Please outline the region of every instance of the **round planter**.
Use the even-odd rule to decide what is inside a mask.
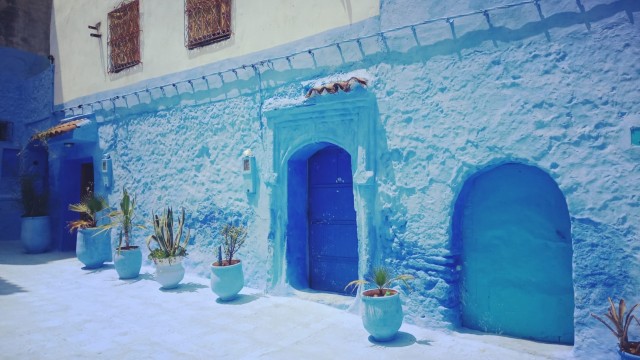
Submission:
[[[177,287],[180,282],[184,277],[184,268],[182,265],[182,261],[183,257],[170,257],[172,258],[158,259],[153,259],[156,266],[155,280],[162,285],[161,289],[172,289]]]
[[[21,230],[21,241],[27,253],[40,253],[45,251],[48,249],[50,242],[50,223],[49,216],[40,216],[38,217],[22,217]]]
[[[373,338],[374,340],[382,342],[392,340],[396,335],[403,322],[403,313],[399,294],[393,290],[388,290],[395,294],[389,296],[377,297],[370,296],[377,292],[377,290],[368,290],[363,292],[362,301],[364,305],[362,316],[363,324],[365,328]]]
[[[640,360],[640,355],[636,355],[621,351],[619,348],[618,351],[621,360]]]
[[[217,262],[211,265],[211,290],[218,296],[221,301],[229,301],[235,299],[244,285],[244,280],[242,264],[239,260],[234,260],[231,262],[238,261],[230,266],[221,266],[215,265]]]
[[[102,266],[105,260],[104,247],[110,244],[110,234],[104,231],[100,233],[100,229],[94,228],[90,228],[86,229],[78,229],[77,233],[76,250],[77,259],[82,262],[87,269],[94,269]]]
[[[113,256],[114,261],[114,265],[120,279],[130,279],[138,277],[139,275],[142,263],[142,254],[140,248],[137,246],[131,246],[128,248],[116,249],[116,250]]]

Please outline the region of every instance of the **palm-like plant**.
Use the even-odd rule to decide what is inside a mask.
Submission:
[[[189,240],[189,229],[183,239],[183,229],[185,218],[185,210],[182,208],[181,216],[178,220],[178,226],[174,237],[174,223],[172,210],[169,206],[160,216],[153,214],[153,219],[154,233],[147,238],[147,246],[150,250],[149,259],[161,259],[179,256],[183,256],[187,255],[186,247]],[[151,248],[151,241],[156,243],[158,247],[154,249]]]
[[[68,225],[70,232],[80,229],[93,228],[97,227],[98,217],[97,219],[97,214],[101,211],[108,208],[108,203],[103,197],[93,194],[88,194],[83,197],[79,203],[75,204],[70,204],[68,208],[71,211],[76,212],[81,214],[81,218],[68,223]]]
[[[598,320],[606,326],[617,338],[619,343],[619,347],[621,351],[636,355],[640,354],[640,342],[630,342],[628,339],[628,329],[633,319],[640,325],[640,321],[632,313],[640,304],[635,304],[625,315],[626,309],[626,303],[622,298],[619,302],[618,308],[617,310],[611,298],[608,299],[610,305],[608,312],[604,315],[612,323],[613,327],[600,317],[592,313],[591,316]]]
[[[378,266],[374,268],[372,273],[368,279],[363,279],[351,281],[345,288],[345,291],[352,286],[354,290],[360,286],[364,286],[366,284],[371,283],[375,284],[377,288],[377,292],[376,296],[392,295],[393,293],[388,289],[392,284],[398,281],[402,282],[410,289],[408,281],[414,279],[414,277],[410,275],[404,274],[393,277],[391,270],[383,266]]]

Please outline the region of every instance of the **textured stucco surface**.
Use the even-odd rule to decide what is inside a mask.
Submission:
[[[0,121],[5,121],[11,124],[11,139],[7,141],[0,141],[0,156],[7,149],[6,157],[13,156],[36,130],[47,125],[52,115],[53,103],[53,66],[46,57],[16,49],[0,47]],[[19,194],[18,177],[0,173],[0,225],[3,230],[0,234],[0,240],[17,240],[20,235],[20,217],[22,210],[19,200]]]
[[[640,276],[637,179],[640,148],[630,146],[630,127],[640,125],[640,48],[638,44],[640,3],[632,1],[590,1],[581,8],[573,2],[541,2],[540,12],[534,5],[490,12],[490,26],[482,14],[456,19],[452,26],[444,20],[417,27],[415,37],[409,29],[386,37],[363,40],[361,44],[344,44],[341,55],[335,47],[262,66],[259,79],[252,68],[224,74],[224,84],[220,80],[198,81],[141,94],[96,105],[100,141],[93,154],[96,159],[109,152],[113,158],[115,186],[109,198],[116,205],[123,185],[138,198],[140,220],[150,220],[150,213],[167,205],[187,207],[188,223],[194,237],[187,266],[191,272],[206,276],[221,223],[239,218],[249,226],[250,238],[241,253],[249,286],[268,289],[284,280],[274,265],[282,250],[274,245],[282,230],[273,228],[281,214],[274,210],[274,187],[279,178],[273,163],[273,132],[268,124],[271,115],[263,116],[262,101],[272,109],[332,101],[338,104],[365,94],[375,99],[375,207],[371,210],[376,236],[370,239],[375,256],[396,267],[399,272],[415,274],[414,291],[405,296],[406,319],[421,326],[457,326],[460,322],[457,261],[460,253],[451,240],[455,201],[466,180],[479,172],[507,162],[518,162],[539,168],[550,175],[565,196],[571,219],[575,305],[575,356],[608,359],[614,349],[615,339],[588,314],[592,312],[603,313],[609,296],[626,298],[630,303],[639,301]],[[417,21],[414,9],[425,9],[426,18],[458,14],[479,8],[475,1],[446,8],[408,0],[398,5],[383,1],[378,26],[385,29]],[[369,77],[368,88],[305,101],[302,97],[312,80],[357,70]],[[243,190],[240,157],[247,147],[255,153],[259,183],[256,194],[246,195]],[[271,55],[267,51],[242,60],[255,62]],[[142,230],[136,235],[140,245],[146,235]]]

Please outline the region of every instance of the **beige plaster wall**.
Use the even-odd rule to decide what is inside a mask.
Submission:
[[[55,103],[60,104],[79,97],[136,83],[148,79],[193,68],[218,61],[270,48],[338,27],[355,23],[379,14],[379,0],[234,0],[232,11],[232,37],[228,41],[189,51],[184,44],[184,0],[140,0],[141,42],[142,64],[117,74],[108,74],[107,31],[107,14],[119,4],[121,0],[102,0],[98,1],[82,0],[54,0],[51,25],[51,51],[56,59],[56,70]],[[102,39],[90,37],[91,30],[87,26],[101,22]]]

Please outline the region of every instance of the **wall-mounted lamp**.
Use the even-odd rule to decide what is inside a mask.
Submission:
[[[243,152],[242,161],[242,171],[245,188],[245,191],[250,194],[254,194],[256,190],[257,176],[255,158],[251,150],[248,149]]]
[[[90,33],[91,38],[92,37],[101,38],[102,34],[100,32],[100,28],[101,22],[99,22],[92,26],[90,25],[89,24],[88,28],[95,31],[95,33]]]

